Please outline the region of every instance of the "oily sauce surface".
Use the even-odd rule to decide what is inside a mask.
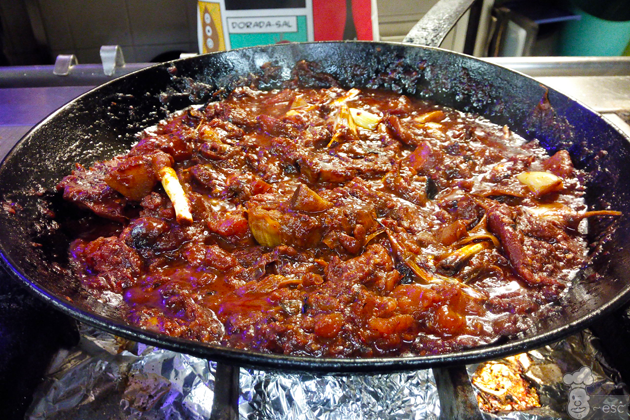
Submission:
[[[582,202],[583,186],[566,150],[549,157],[541,147],[483,119],[389,92],[340,88],[304,89],[293,86],[268,92],[245,87],[236,89],[227,99],[183,111],[144,133],[128,154],[87,168],[79,167],[58,185],[66,199],[114,223],[115,229],[101,238],[86,232],[71,244],[70,263],[84,288],[97,295],[105,291],[123,295],[127,322],[173,336],[272,353],[334,357],[367,357],[442,353],[489,343],[531,327],[540,313],[561,294],[585,258],[585,244],[577,229],[586,209]],[[189,206],[192,221],[178,216],[162,182],[165,168],[173,168]]]

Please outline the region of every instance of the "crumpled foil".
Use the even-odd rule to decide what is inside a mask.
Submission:
[[[260,419],[321,419],[325,420],[350,419],[439,419],[439,400],[434,378],[431,370],[422,370],[409,373],[339,376],[303,374],[286,374],[261,371],[249,371],[241,369],[240,383],[241,393],[239,408],[240,418],[249,420]]]
[[[124,341],[111,335],[82,325],[80,342],[75,349],[59,351],[48,371],[45,381],[38,389],[26,415],[26,419],[68,419],[87,418],[91,420],[120,419],[142,419],[197,420],[210,419],[214,395],[215,363],[179,353]],[[282,420],[297,419],[423,419],[436,420],[439,416],[439,400],[432,372],[428,370],[403,373],[341,376],[269,372],[240,368],[239,379],[239,417],[243,420],[266,419]]]
[[[91,420],[146,419],[193,420],[210,419],[214,395],[216,364],[191,356],[127,341],[86,326],[81,326],[81,342],[76,348],[60,351],[54,359],[43,382],[35,394],[26,419],[68,419],[87,418]],[[269,419],[277,420],[302,419],[438,419],[440,414],[439,397],[431,370],[387,374],[325,375],[271,372],[240,368],[238,410],[240,420]],[[566,418],[567,387],[560,379],[561,375],[588,365],[597,379],[592,390],[601,393],[617,392],[622,386],[618,374],[606,367],[590,333],[586,331],[559,342],[528,353],[534,364],[526,376],[537,387],[542,407],[527,411],[495,414],[483,413],[486,419],[535,419]],[[467,369],[472,376],[477,366],[472,364]]]
[[[537,390],[541,406],[524,411],[520,411],[492,413],[482,412],[484,418],[488,420],[502,419],[523,420],[548,420],[560,418],[571,418],[567,413],[567,405],[571,387],[563,379],[565,375],[573,373],[585,367],[589,368],[594,382],[587,387],[588,395],[628,395],[627,388],[618,372],[606,362],[598,344],[599,339],[586,329],[565,339],[526,353],[531,363],[522,376]],[[471,379],[480,365],[468,365],[467,370]],[[481,391],[473,387],[477,396]]]

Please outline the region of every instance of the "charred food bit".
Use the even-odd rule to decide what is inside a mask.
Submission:
[[[531,364],[527,354],[521,354],[498,361],[487,362],[479,366],[473,376],[471,382],[478,389],[477,398],[479,406],[483,411],[494,413],[509,411],[522,411],[541,406],[537,390],[525,379],[525,374]]]

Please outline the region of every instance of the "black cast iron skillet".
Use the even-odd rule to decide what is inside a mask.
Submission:
[[[323,43],[289,44],[245,49],[206,55],[154,66],[115,80],[81,96],[55,112],[30,131],[6,157],[0,168],[0,253],[7,270],[50,304],[79,320],[127,338],[194,355],[238,365],[265,368],[334,372],[391,371],[460,364],[490,359],[543,345],[587,326],[627,301],[630,294],[630,222],[630,146],[626,136],[586,107],[526,76],[467,56],[434,48],[374,42],[327,42]],[[116,299],[97,302],[81,293],[77,280],[69,274],[66,255],[69,239],[57,220],[69,217],[54,190],[58,181],[72,170],[76,161],[85,165],[126,152],[134,142],[136,133],[166,117],[169,112],[211,99],[214,94],[229,91],[253,74],[262,75],[261,65],[269,62],[279,70],[265,75],[265,87],[275,87],[288,78],[293,67],[300,60],[316,63],[321,71],[332,75],[347,87],[378,87],[436,101],[440,104],[483,115],[498,124],[507,124],[517,133],[529,139],[538,139],[551,154],[560,149],[568,149],[576,166],[589,174],[587,200],[592,209],[610,208],[624,212],[621,218],[591,220],[588,239],[593,245],[593,261],[577,275],[573,285],[557,305],[557,311],[517,337],[487,346],[447,354],[412,357],[357,359],[331,359],[261,354],[173,338],[143,330],[125,323],[116,311]],[[318,85],[318,80],[309,80],[307,84]]]

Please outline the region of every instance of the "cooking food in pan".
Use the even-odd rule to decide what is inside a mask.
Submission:
[[[587,217],[613,215],[612,211],[589,212],[583,201],[583,174],[574,168],[568,152],[561,150],[550,156],[542,147],[482,118],[392,92],[366,89],[343,89],[330,77],[329,88],[300,88],[299,75],[281,89],[266,91],[240,86],[223,99],[181,111],[140,134],[137,144],[125,155],[86,168],[79,165],[57,185],[66,199],[98,215],[102,221],[85,227],[70,247],[71,266],[84,288],[95,295],[120,295],[127,322],[172,336],[269,353],[334,357],[369,357],[444,353],[494,342],[531,327],[541,315],[548,314],[587,258],[582,221]]]

